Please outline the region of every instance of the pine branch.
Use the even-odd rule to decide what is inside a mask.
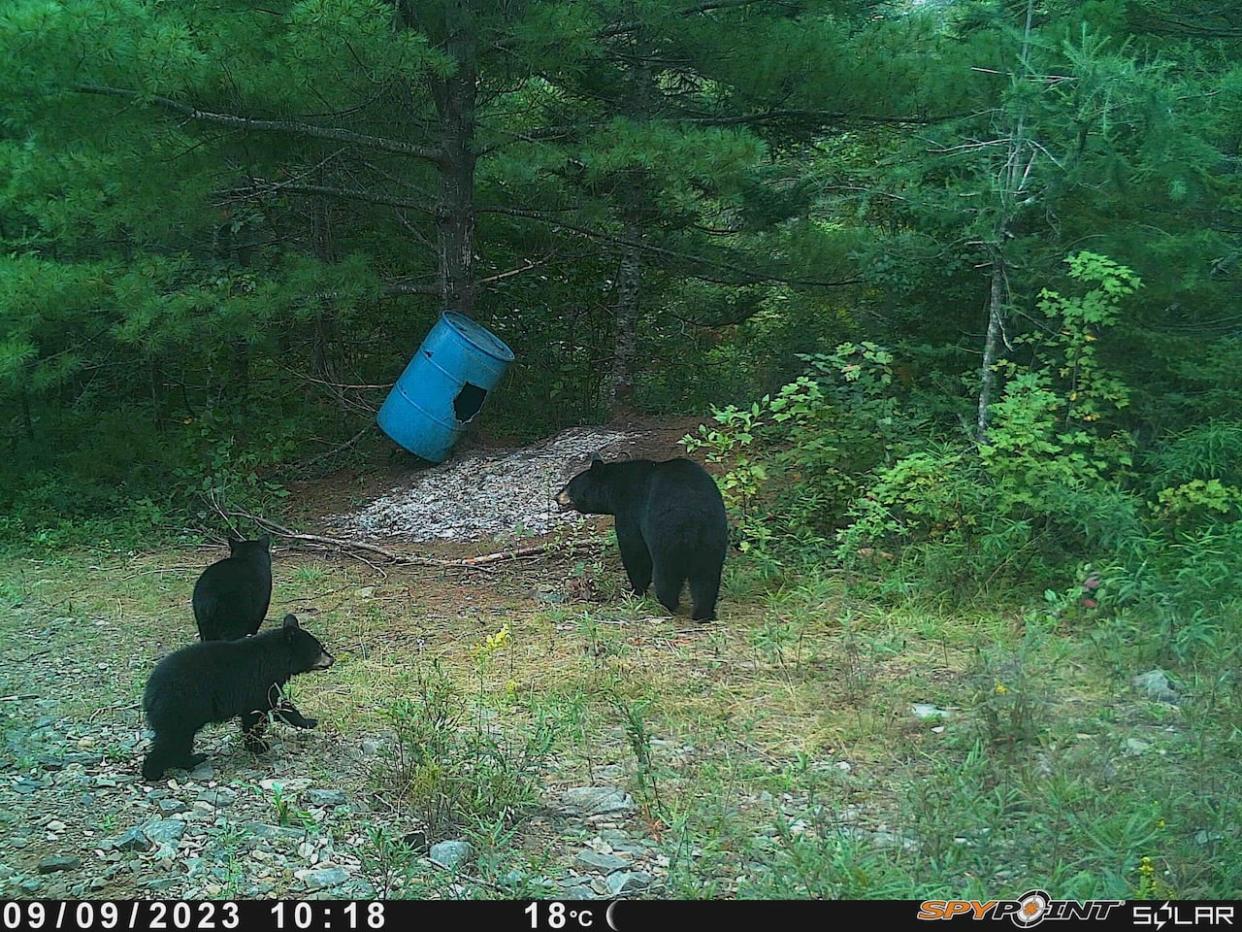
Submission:
[[[439,148],[423,146],[389,138],[370,135],[336,127],[327,127],[295,121],[259,119],[231,114],[206,111],[170,98],[157,95],[151,96],[127,89],[80,83],[74,88],[81,93],[122,98],[150,104],[185,116],[189,119],[247,130],[308,137],[334,141],[413,157],[438,164],[443,164],[444,154]]]
[[[731,278],[713,277],[703,273],[695,272],[688,273],[695,278],[725,285],[742,285],[778,283],[810,287],[837,287],[860,283],[860,278],[833,281],[812,279],[799,279],[745,268],[736,264],[657,246],[644,240],[636,240],[618,236],[594,229],[569,223],[557,217],[550,217],[529,209],[493,206],[476,208],[478,213],[492,213],[533,220],[611,244],[634,247],[652,254],[722,270],[735,276]]]

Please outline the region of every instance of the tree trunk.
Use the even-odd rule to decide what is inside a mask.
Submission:
[[[614,345],[610,369],[605,377],[602,394],[602,402],[606,413],[611,414],[632,407],[633,397],[633,373],[637,334],[641,278],[640,249],[637,243],[641,235],[641,229],[637,223],[631,220],[624,225],[624,238],[628,241],[621,249],[616,288]]]
[[[35,437],[29,397],[26,387],[23,385],[20,394],[22,413],[22,419],[27,439],[34,442]]]
[[[327,383],[336,383],[336,368],[333,353],[333,345],[336,333],[334,309],[331,298],[324,298],[326,305],[315,317],[312,334],[312,374]],[[313,246],[316,258],[322,263],[331,264],[335,259],[329,203],[325,197],[317,197],[313,203]]]
[[[432,80],[432,88],[441,124],[443,159],[439,174],[439,197],[435,217],[437,231],[440,293],[444,307],[470,316],[474,311],[476,292],[474,273],[475,224],[474,191],[477,156],[474,149],[475,109],[477,93],[477,71],[474,59],[473,39],[463,30],[448,41],[448,51],[457,63],[456,71],[450,77]]]
[[[992,402],[996,378],[994,369],[1003,326],[1004,304],[1004,265],[999,253],[993,256],[987,332],[984,345],[977,419],[976,441],[985,443],[989,420],[989,407]]]

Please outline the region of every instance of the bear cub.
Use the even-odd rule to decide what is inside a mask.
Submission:
[[[590,468],[573,477],[555,498],[561,509],[588,514],[615,515],[615,530],[622,561],[634,592],[642,596],[653,583],[657,598],[671,613],[677,610],[683,585],[688,581],[693,604],[693,620],[714,620],[723,564],[728,544],[728,527],[723,499],[714,480],[699,464],[684,458],[660,462],[644,459],[606,463],[597,455],[593,455]]]
[[[264,536],[255,541],[229,540],[230,556],[211,565],[201,575],[193,588],[192,605],[201,640],[231,640],[255,634],[265,617],[270,603],[272,588],[270,537]]]
[[[314,728],[318,721],[304,717],[282,697],[282,687],[295,675],[329,668],[334,660],[317,638],[301,628],[296,616],[286,615],[282,627],[256,636],[228,641],[203,641],[178,650],[158,662],[145,687],[143,707],[154,738],[141,770],[146,780],[157,780],[170,768],[192,769],[207,758],[192,751],[196,732],[210,722],[221,722],[241,716],[244,730],[249,730],[270,712],[293,727]]]

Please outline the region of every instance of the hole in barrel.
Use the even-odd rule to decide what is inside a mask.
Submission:
[[[454,409],[457,420],[461,422],[468,422],[478,413],[487,394],[485,390],[474,384],[466,383],[454,400]]]

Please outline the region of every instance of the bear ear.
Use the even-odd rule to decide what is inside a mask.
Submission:
[[[270,535],[265,534],[259,538],[258,538],[257,542],[261,545],[266,549],[270,549],[271,539]]]
[[[283,628],[288,630],[301,628],[299,622],[296,616],[292,614],[287,614],[283,621]]]
[[[238,544],[242,543],[241,539],[234,536],[232,532],[227,533],[227,541],[229,548],[231,554],[236,552]]]

